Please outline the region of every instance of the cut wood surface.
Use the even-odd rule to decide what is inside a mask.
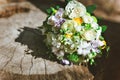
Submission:
[[[25,13],[21,13],[15,14],[7,18],[0,18],[0,80],[93,80],[93,76],[89,71],[87,67],[81,66],[64,66],[60,64],[59,64],[55,61],[49,60],[47,55],[45,55],[47,49],[44,44],[43,42],[43,38],[40,33],[38,29],[37,30],[38,26],[41,26],[46,17],[46,14],[41,11],[28,2],[24,2],[19,4],[23,6],[21,7],[28,6],[30,10],[30,11]]]
[[[0,5],[0,18],[8,17],[18,13],[27,12],[29,12],[30,8],[30,5],[25,3],[25,2],[21,3],[9,3],[2,5]]]

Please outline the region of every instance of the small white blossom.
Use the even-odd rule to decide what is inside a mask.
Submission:
[[[92,28],[93,26],[93,29],[98,29],[98,25],[99,26],[96,22],[92,22],[91,25]]]
[[[100,50],[97,48],[92,48],[92,52],[99,53],[100,53]]]
[[[52,25],[56,24],[55,23],[56,20],[57,22],[57,18],[56,17],[52,15],[52,16],[49,17],[48,20],[47,24]]]
[[[98,38],[100,37],[102,32],[102,28],[100,26],[99,29],[97,31],[96,39],[100,39]]]
[[[80,55],[84,55],[85,56],[90,53],[91,48],[91,44],[86,42],[87,41],[81,41],[81,42],[78,48],[77,53]]]
[[[82,28],[82,26],[76,26],[74,27],[77,32],[80,32]]]

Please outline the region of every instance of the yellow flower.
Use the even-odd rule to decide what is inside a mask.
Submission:
[[[66,38],[71,38],[73,34],[71,33],[67,33],[65,34]]]
[[[81,25],[83,22],[82,18],[74,18],[73,20],[79,24]]]
[[[106,45],[106,41],[102,41],[104,45],[103,47],[102,45],[102,49],[105,49]]]

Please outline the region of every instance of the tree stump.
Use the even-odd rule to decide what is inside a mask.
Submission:
[[[59,64],[55,61],[49,60],[47,56],[47,55],[43,54],[46,53],[47,49],[44,44],[43,42],[43,38],[37,28],[42,25],[42,23],[45,19],[46,18],[46,14],[41,11],[28,2],[24,2],[19,4],[25,4],[21,7],[23,7],[27,5],[29,7],[30,11],[26,13],[22,13],[16,14],[10,17],[6,18],[0,18],[0,80],[93,80],[93,76],[89,71],[87,67],[81,66],[74,66],[76,65],[70,66],[64,66],[60,64]]]

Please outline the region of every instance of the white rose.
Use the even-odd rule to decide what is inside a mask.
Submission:
[[[74,27],[77,32],[80,32],[82,28],[82,26],[76,26]]]
[[[96,31],[92,29],[90,30],[84,31],[82,35],[82,36],[85,40],[90,41],[94,40],[96,38],[96,34],[98,33],[94,32]]]
[[[92,23],[93,22],[93,18],[89,15],[87,15],[87,14],[82,17],[83,18],[83,22],[86,23]]]
[[[70,1],[65,8],[65,14],[69,16],[68,17],[72,19],[75,18],[81,17],[86,13],[86,9],[84,5],[79,2],[78,2],[75,0],[71,1]]]
[[[61,27],[64,31],[65,30],[70,29],[68,30],[73,31],[75,26],[79,26],[78,25],[74,20],[66,20]]]

